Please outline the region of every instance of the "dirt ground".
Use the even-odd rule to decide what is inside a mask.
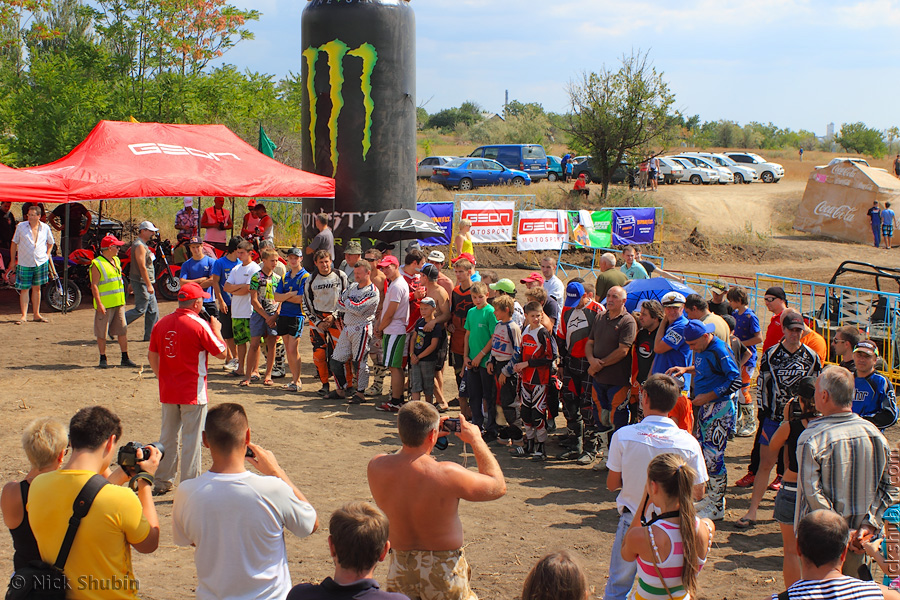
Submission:
[[[309,343],[302,343],[304,392],[298,394],[256,386],[244,390],[223,372],[219,361],[211,361],[210,389],[211,402],[240,401],[248,410],[254,441],[272,450],[294,482],[304,491],[319,514],[322,528],[310,538],[299,540],[287,534],[287,548],[294,583],[320,580],[333,572],[326,544],[328,515],[345,501],[370,498],[364,470],[371,456],[398,448],[394,416],[376,412],[371,404],[352,407],[317,397]],[[539,557],[553,550],[572,549],[582,556],[595,597],[602,597],[616,522],[615,494],[605,490],[605,473],[571,464],[551,461],[542,464],[510,457],[502,446],[493,448],[508,481],[508,494],[501,500],[483,504],[461,504],[469,560],[473,568],[473,586],[480,598],[518,598],[525,574]],[[125,426],[124,439],[148,442],[158,439],[160,423],[157,383],[147,365],[147,343],[130,342],[130,356],[144,368],[96,370],[97,351],[92,336],[92,313],[88,302],[68,316],[47,312],[52,323],[15,326],[18,299],[11,290],[0,290],[0,335],[9,337],[3,358],[0,412],[5,425],[0,432],[0,475],[5,480],[20,479],[28,467],[18,439],[26,422],[46,414],[66,422],[79,407],[102,403],[119,414]],[[781,590],[781,536],[772,516],[774,493],[769,491],[760,510],[761,523],[751,531],[737,531],[731,523],[742,516],[749,502],[750,491],[729,487],[727,519],[719,524],[711,559],[700,578],[701,598],[761,598]],[[839,262],[849,258],[872,259],[873,249],[777,232],[770,237],[764,260],[742,260],[729,253],[677,254],[666,260],[666,268],[739,275],[767,272],[826,281]],[[779,197],[798,202],[803,185],[787,181],[775,186],[754,185],[719,188],[679,186],[659,192],[660,203],[680,204],[685,226],[692,217],[708,236],[726,236],[722,206],[730,206],[728,225],[733,231],[752,221],[754,230],[770,231]],[[196,587],[191,549],[174,546],[171,531],[172,495],[156,499],[162,526],[161,547],[152,555],[133,554],[135,573],[141,583],[141,597],[163,600],[191,595]],[[729,481],[734,482],[745,473],[752,440],[737,438],[728,448]],[[438,457],[475,466],[457,440]],[[8,535],[0,535],[0,561],[10,565],[12,547]],[[500,269],[501,274],[518,281],[527,271]],[[448,368],[446,394],[453,399],[456,391]],[[143,323],[131,326],[132,337],[141,338]],[[877,260],[897,261],[885,251],[877,251]],[[164,314],[174,310],[173,302],[160,305]],[[111,347],[110,362],[118,362],[118,349]],[[560,451],[553,441],[548,448],[552,457]],[[384,578],[386,568],[381,565],[375,575]],[[900,437],[891,431],[892,444]]]

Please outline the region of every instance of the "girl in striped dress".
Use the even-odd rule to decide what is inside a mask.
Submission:
[[[649,464],[642,515],[646,514],[646,507],[652,503],[660,513],[644,524],[644,518],[634,518],[620,550],[624,560],[638,562],[637,578],[630,597],[634,600],[689,600],[696,597],[698,573],[707,559],[715,529],[711,520],[697,518],[692,499],[696,474],[680,455],[668,453],[656,456]]]

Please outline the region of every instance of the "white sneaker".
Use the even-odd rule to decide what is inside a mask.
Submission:
[[[224,364],[224,370],[229,371],[236,371],[238,368],[238,361],[235,357]]]
[[[723,497],[722,507],[720,510],[716,508],[713,502],[709,501],[708,497],[694,505],[697,510],[697,518],[706,518],[715,521],[723,520],[725,515],[725,507],[726,501]]]

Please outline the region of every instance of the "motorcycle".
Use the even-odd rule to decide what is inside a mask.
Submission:
[[[153,238],[148,244],[155,257],[153,264],[156,278],[155,285],[161,298],[171,301],[176,300],[181,287],[181,281],[179,276],[180,266],[172,264],[172,246],[170,241]],[[131,259],[131,248],[129,248],[124,255],[120,257],[123,273],[128,272]]]
[[[86,276],[86,290],[90,288],[89,271],[85,268],[74,269],[78,266],[70,261],[69,281],[64,282],[59,274],[63,271],[64,264],[62,257],[54,256],[50,263],[50,280],[42,288],[42,297],[46,299],[49,306],[55,311],[62,312],[65,304],[66,311],[75,310],[80,304],[82,300],[82,292],[83,280]],[[0,289],[15,289],[15,272],[4,268],[0,273]],[[22,293],[18,289],[16,293]]]

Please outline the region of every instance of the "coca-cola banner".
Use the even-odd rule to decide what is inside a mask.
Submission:
[[[554,210],[537,210],[533,211],[520,211],[517,232],[517,251],[532,250],[559,250],[564,242],[568,241],[569,230],[568,216],[566,211]]]
[[[858,165],[847,160],[828,167],[814,170],[810,176],[794,222],[794,228],[799,230],[844,240],[862,243],[872,243],[872,232],[867,212],[876,200],[884,207],[885,202],[900,202],[900,181],[883,170]]]
[[[460,219],[467,219],[473,223],[471,231],[474,243],[509,242],[513,241],[513,226],[515,214],[515,201],[460,201]]]

